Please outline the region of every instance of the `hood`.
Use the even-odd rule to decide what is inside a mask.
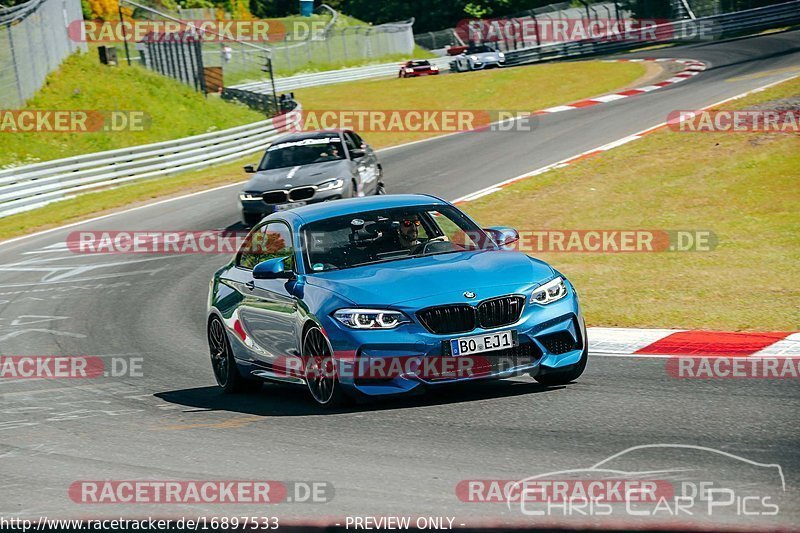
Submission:
[[[345,159],[300,166],[288,167],[277,169],[260,171],[244,186],[243,190],[249,192],[263,192],[271,190],[289,189],[301,186],[312,185],[317,185],[330,179],[343,178],[350,178],[350,160]]]
[[[466,55],[470,56],[474,56],[478,58],[482,62],[488,62],[499,61],[500,57],[497,52],[483,52],[485,53],[469,54]]]
[[[534,287],[554,277],[555,272],[549,265],[519,252],[501,251],[471,251],[407,259],[311,275],[307,276],[307,283],[327,289],[359,305],[370,306],[391,306],[419,308],[452,303],[469,302],[475,303],[488,298],[515,293],[526,293]],[[475,299],[468,299],[463,295],[467,290],[476,293]]]

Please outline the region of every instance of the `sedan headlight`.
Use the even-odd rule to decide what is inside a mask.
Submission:
[[[558,277],[537,288],[532,293],[530,299],[530,303],[532,303],[543,305],[549,304],[563,298],[567,295],[567,289],[566,284],[563,278]]]
[[[241,192],[239,196],[240,200],[244,201],[257,200],[262,200],[262,195],[259,193]]]
[[[320,192],[338,189],[342,188],[344,184],[344,179],[335,179],[324,182],[317,187],[317,191]]]
[[[342,309],[334,312],[333,317],[345,326],[356,329],[393,329],[401,324],[410,322],[407,316],[399,311],[375,309]]]

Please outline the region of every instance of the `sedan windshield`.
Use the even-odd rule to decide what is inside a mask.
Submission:
[[[490,53],[495,52],[495,50],[494,50],[488,46],[484,45],[478,45],[469,48],[467,53],[471,54]]]
[[[259,166],[260,171],[341,160],[345,158],[343,146],[339,137],[324,137],[320,138],[312,138],[295,141],[280,142],[272,145],[267,150]]]
[[[450,206],[436,205],[432,206],[418,206],[366,212],[326,219],[308,224],[302,230],[306,251],[306,267],[309,272],[321,272],[355,267],[373,263],[393,261],[425,256],[476,250],[495,249],[495,245],[482,230],[458,210]]]

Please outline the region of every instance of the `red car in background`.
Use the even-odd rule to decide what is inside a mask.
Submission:
[[[439,75],[439,67],[435,65],[431,65],[429,61],[425,60],[411,60],[400,66],[399,78],[416,77],[430,75]]]

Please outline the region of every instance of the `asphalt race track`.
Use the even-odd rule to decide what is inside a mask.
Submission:
[[[0,355],[86,355],[142,358],[144,376],[81,381],[7,380],[0,383],[0,516],[59,517],[277,515],[285,521],[353,515],[453,515],[456,526],[506,521],[532,524],[563,519],[531,517],[503,504],[463,503],[456,497],[457,482],[467,479],[515,480],[554,471],[586,468],[633,446],[651,444],[690,444],[721,450],[756,462],[781,465],[787,489],[753,473],[751,464],[696,450],[683,450],[679,456],[681,467],[699,472],[698,479],[735,479],[765,491],[779,491],[780,511],[776,516],[738,517],[724,508],[709,516],[680,516],[681,524],[723,522],[747,527],[800,526],[800,397],[795,380],[675,380],[666,375],[663,358],[593,357],[583,378],[566,388],[545,388],[524,377],[324,414],[311,404],[304,389],[267,384],[259,394],[225,397],[215,387],[205,339],[205,309],[209,278],[228,256],[74,255],[64,248],[65,237],[72,230],[199,230],[231,227],[237,223],[236,185],[148,207],[0,246]],[[425,192],[452,199],[660,124],[671,110],[700,108],[800,71],[800,30],[757,37],[647,52],[640,56],[692,58],[709,62],[710,68],[692,79],[654,92],[585,109],[541,116],[534,132],[458,135],[382,152],[389,192]],[[268,508],[248,506],[82,505],[71,502],[66,489],[76,480],[248,479],[326,481],[335,485],[335,498],[328,504],[287,503]],[[627,454],[625,470],[651,471],[672,452],[654,450]],[[598,521],[577,515],[565,520]],[[608,519],[616,523],[626,518],[616,514]]]

